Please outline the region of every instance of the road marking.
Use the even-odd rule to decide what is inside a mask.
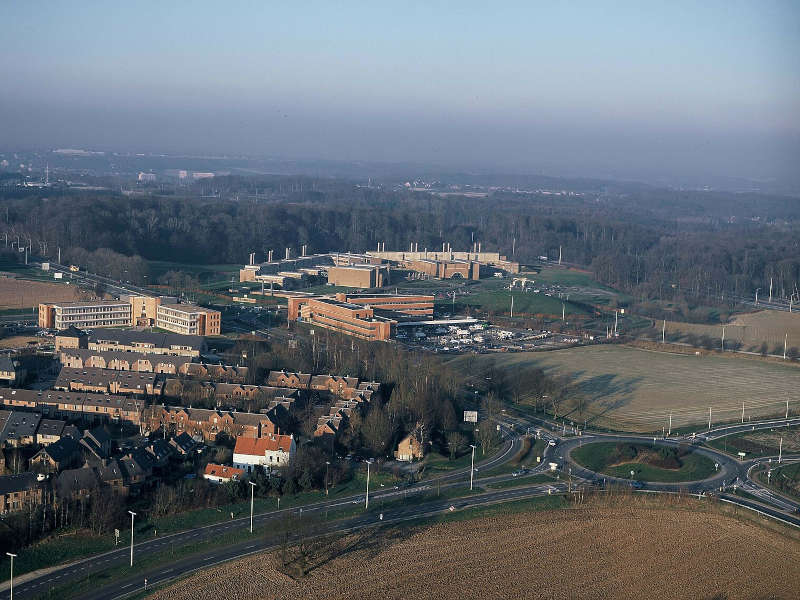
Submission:
[[[124,589],[133,585],[134,584],[131,583],[121,586],[121,589]]]

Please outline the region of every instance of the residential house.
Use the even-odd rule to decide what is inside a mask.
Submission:
[[[114,351],[100,351],[76,348],[70,348],[61,350],[60,359],[62,366],[81,369],[86,368],[98,368],[123,371],[131,371],[143,373],[176,374],[183,373],[185,368],[191,364],[192,357],[157,354],[143,354],[136,352]]]
[[[148,452],[151,456],[154,466],[158,468],[162,468],[167,466],[171,457],[175,450],[170,444],[163,440],[157,439],[145,446],[144,450]]]
[[[62,420],[44,419],[43,417],[40,421],[36,434],[36,443],[46,446],[61,439],[66,426],[66,422]]]
[[[250,437],[261,437],[277,431],[276,417],[275,413],[252,413],[214,409],[197,409],[177,406],[153,405],[144,410],[143,419],[152,433],[160,429],[176,434],[186,432],[193,436],[199,436],[206,441],[215,441],[218,435],[223,433],[233,438],[243,435]]]
[[[0,476],[0,514],[21,510],[31,505],[36,506],[41,505],[43,498],[43,491],[36,474],[29,472],[16,475]]]
[[[5,424],[0,434],[0,447],[4,444],[8,446],[17,447],[32,444],[36,442],[36,434],[42,415],[37,412],[27,412],[12,410],[5,417]]]
[[[32,457],[31,462],[32,468],[35,467],[44,472],[59,472],[65,469],[81,464],[82,460],[79,443],[70,437],[65,437],[46,446],[40,450]]]
[[[422,459],[424,456],[424,446],[422,434],[422,427],[417,425],[414,430],[405,437],[399,442],[398,447],[394,454],[396,460],[401,461],[411,462],[416,459]]]
[[[27,373],[25,369],[21,367],[21,364],[18,360],[14,360],[10,355],[6,354],[0,356],[0,383],[3,383],[11,387],[21,384],[25,379]]]
[[[296,373],[283,371],[271,371],[268,376],[267,385],[274,387],[285,387],[304,390],[310,389],[311,378],[311,374]]]
[[[58,352],[64,349],[68,349],[87,348],[88,334],[84,331],[77,328],[73,325],[72,325],[56,333],[55,338],[55,351]]]
[[[99,484],[97,473],[94,469],[88,466],[72,469],[67,469],[60,473],[55,480],[54,485],[55,492],[57,497],[63,500],[85,498],[90,497]]]
[[[249,475],[255,466],[262,466],[268,470],[286,467],[294,457],[296,450],[296,444],[293,435],[281,435],[277,434],[261,438],[252,438],[241,436],[236,439],[233,457],[233,466],[245,470]]]
[[[169,444],[179,455],[186,456],[194,453],[197,446],[197,444],[193,438],[185,431],[170,439]]]
[[[115,492],[125,495],[129,492],[125,483],[123,470],[118,460],[105,460],[95,467],[98,479],[102,484],[107,485]]]
[[[234,480],[238,480],[242,478],[245,470],[229,466],[210,463],[206,465],[203,476],[206,479],[215,483],[225,483]]]

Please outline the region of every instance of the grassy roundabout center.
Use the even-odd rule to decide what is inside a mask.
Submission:
[[[654,482],[676,482],[702,480],[714,474],[715,470],[714,461],[693,451],[689,448],[639,443],[595,442],[584,445],[572,451],[571,456],[580,465],[595,472],[615,477]]]

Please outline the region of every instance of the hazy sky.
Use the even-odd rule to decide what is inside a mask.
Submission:
[[[0,9],[0,147],[86,147],[116,150],[260,154],[269,156],[427,162],[551,173],[641,177],[719,175],[769,178],[788,176],[800,163],[800,1],[611,2],[316,2],[40,2],[3,0]]]

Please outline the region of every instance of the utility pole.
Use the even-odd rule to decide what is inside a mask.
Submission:
[[[789,400],[787,398],[786,402],[786,406],[785,419],[788,419],[789,404]]]
[[[741,419],[741,423],[744,423],[745,406],[745,402],[743,400],[742,407],[742,412]]]
[[[712,416],[712,409],[713,408],[709,407],[708,429],[710,432],[711,428],[712,422],[711,424]]]
[[[721,348],[722,352],[724,352],[725,331],[725,328],[724,325],[722,329]]]
[[[782,437],[780,438],[779,449],[779,454],[778,463],[780,464],[782,461]]]
[[[136,513],[130,510],[128,511],[131,516],[131,535],[130,558],[130,565],[132,568],[133,564],[134,539],[134,518],[136,515]]]
[[[325,495],[327,496],[329,495],[328,482],[328,471],[330,463],[329,461],[326,461],[326,465],[325,484]]]
[[[562,246],[559,246],[559,255],[558,264],[561,265],[562,261]]]
[[[510,317],[513,318],[513,310],[514,300],[513,293],[511,296],[511,300]]]
[[[470,474],[470,491],[474,490],[473,489],[474,464],[474,457],[475,453],[476,445],[472,444],[470,446],[472,449],[471,467]]]
[[[769,301],[771,304],[772,300],[773,282],[773,277],[770,278],[769,297]]]
[[[664,320],[662,326],[662,344],[666,343],[665,342],[665,334],[666,320]]]
[[[784,350],[783,355],[783,359],[786,360],[787,351],[788,337],[788,333],[789,332],[785,333]]]
[[[755,306],[758,306],[758,293],[760,289],[761,288],[757,288],[755,294]]]
[[[614,330],[614,334],[615,338],[617,336],[618,326],[618,311],[619,310],[615,309],[615,319]]]
[[[566,321],[565,320],[565,305],[566,304],[562,303],[562,322]]]
[[[670,412],[669,415],[669,420],[668,437],[671,435],[672,421],[672,412]]]
[[[250,518],[250,533],[253,534],[253,524],[254,502],[254,490],[256,486],[256,483],[252,481],[248,481],[251,487]]]

